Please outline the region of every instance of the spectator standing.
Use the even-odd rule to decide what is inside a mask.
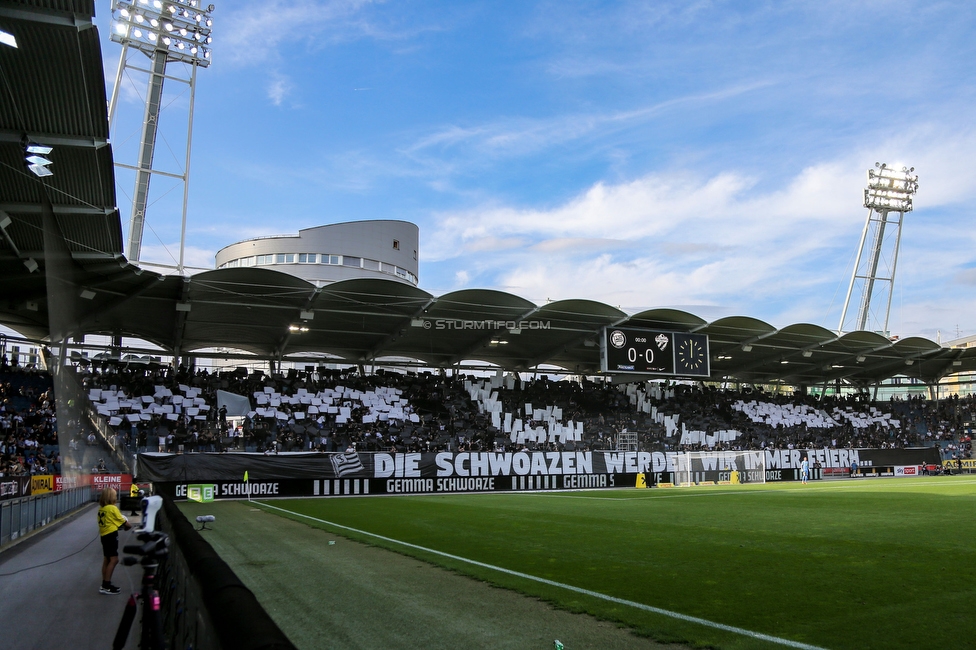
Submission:
[[[102,573],[102,583],[98,593],[109,595],[115,595],[121,592],[120,588],[111,583],[112,574],[119,561],[118,548],[119,536],[118,532],[120,528],[128,531],[131,527],[126,518],[122,515],[117,506],[117,493],[114,488],[106,487],[101,492],[99,500],[98,521],[100,537],[103,550]]]

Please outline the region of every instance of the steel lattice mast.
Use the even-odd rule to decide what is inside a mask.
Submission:
[[[209,67],[211,60],[211,33],[213,4],[203,9],[199,0],[113,0],[111,40],[121,44],[123,48],[109,106],[109,121],[114,124],[123,72],[128,69],[144,73],[149,77],[140,145],[135,165],[116,163],[117,167],[136,171],[126,255],[132,263],[140,260],[151,176],[155,174],[180,179],[183,183],[182,223],[178,272],[183,273],[190,158],[197,67]],[[154,169],[153,164],[162,103],[163,84],[166,79],[187,83],[190,91],[190,98],[184,169],[180,175]],[[150,60],[150,68],[141,68],[129,61],[130,49],[145,54]],[[175,62],[189,65],[189,74],[184,78],[167,73],[167,65]]]
[[[858,253],[838,328],[838,334],[849,331],[870,329],[872,299],[879,295],[885,297],[885,309],[883,321],[880,328],[874,328],[883,335],[888,336],[888,324],[904,215],[913,209],[913,196],[918,188],[918,176],[914,174],[914,167],[897,170],[882,163],[876,163],[875,168],[867,170],[868,180],[864,195],[864,206],[869,210],[858,248]],[[857,285],[861,292],[858,311],[852,327],[845,327],[852,296]]]

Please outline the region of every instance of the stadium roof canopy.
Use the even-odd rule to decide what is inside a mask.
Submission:
[[[868,331],[839,335],[816,325],[798,324],[779,329],[750,317],[729,317],[709,323],[688,312],[658,308],[629,316],[610,305],[588,300],[563,300],[540,305],[502,291],[469,289],[436,296],[395,280],[356,279],[318,287],[294,276],[263,268],[220,269],[187,277],[159,275],[129,263],[122,253],[121,225],[115,198],[112,150],[109,143],[103,70],[92,0],[0,0],[0,29],[16,39],[17,48],[0,43],[0,219],[4,237],[0,249],[0,323],[40,341],[92,333],[142,338],[178,355],[215,347],[238,349],[268,358],[317,353],[354,364],[392,358],[414,359],[438,368],[476,359],[517,371],[552,365],[577,373],[597,373],[600,368],[600,332],[611,325],[708,334],[713,379],[814,385],[839,379],[866,386],[896,375],[912,376],[930,384],[952,373],[976,371],[976,349],[948,349],[922,337],[893,341]],[[51,146],[52,176],[41,179],[26,169],[24,144],[28,141]]]

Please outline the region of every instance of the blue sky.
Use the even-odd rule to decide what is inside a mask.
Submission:
[[[420,287],[435,294],[463,288],[498,288],[535,301],[588,297],[634,312],[657,307],[683,308],[708,320],[730,315],[756,316],[778,327],[804,321],[836,329],[866,211],[861,205],[867,169],[877,161],[915,166],[921,186],[903,232],[890,325],[891,334],[948,338],[976,334],[976,236],[972,227],[976,161],[975,5],[963,2],[863,1],[489,2],[215,1],[213,65],[198,74],[188,217],[188,263],[211,268],[215,251],[237,240],[348,220],[403,218],[421,229]],[[154,180],[155,201],[149,212],[143,258],[172,264],[178,249],[182,189]],[[134,75],[121,84],[119,118],[111,133],[118,162],[133,162],[146,80]],[[170,83],[157,167],[181,169],[187,93]],[[111,91],[121,47],[109,41],[108,1],[97,5],[107,82]],[[126,229],[131,179],[120,173],[119,202]]]

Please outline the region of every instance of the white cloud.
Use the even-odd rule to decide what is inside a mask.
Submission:
[[[650,175],[629,183],[616,185],[598,184],[564,205],[547,210],[488,209],[443,217],[433,235],[425,241],[425,257],[436,259],[465,258],[476,253],[484,268],[480,276],[493,275],[498,287],[537,302],[571,297],[595,299],[633,311],[664,305],[697,305],[714,308],[734,300],[746,306],[773,278],[791,268],[798,255],[809,255],[832,243],[824,223],[844,215],[843,202],[820,190],[820,185],[834,180],[837,170],[827,166],[805,170],[799,179],[781,192],[750,198],[747,194],[754,181],[734,174],[721,174],[711,179],[698,179],[688,174]],[[847,195],[858,197],[856,184]],[[483,251],[491,249],[495,254],[487,257]],[[811,237],[809,229],[821,231]]]
[[[373,20],[363,11],[372,5],[382,4],[382,0],[264,0],[244,3],[235,2],[230,11],[217,17],[218,37],[222,56],[235,65],[256,65],[278,60],[283,56],[281,50],[298,42],[314,49],[325,43],[338,43],[364,38],[380,41],[404,41],[422,33],[440,30],[436,25],[424,24],[403,26],[394,18],[389,18],[394,26],[387,26],[381,21]]]
[[[335,0],[324,2],[305,0],[290,2],[271,0],[237,5],[228,13],[214,19],[218,22],[221,48],[228,60],[233,63],[247,65],[264,62],[278,57],[278,48],[285,42],[303,41],[318,35],[351,16],[363,6],[369,4],[369,0]]]
[[[273,73],[267,88],[267,93],[269,98],[275,106],[280,106],[288,93],[292,90],[292,84],[286,76],[277,73]]]
[[[613,132],[631,128],[667,112],[720,102],[768,87],[774,83],[768,79],[731,85],[714,91],[682,96],[629,110],[617,110],[604,112],[571,114],[540,118],[516,117],[500,119],[489,123],[467,127],[448,125],[419,139],[403,151],[406,155],[419,156],[430,150],[461,147],[471,148],[481,155],[500,157],[524,155],[563,143],[590,137],[605,136]]]
[[[781,191],[751,198],[748,193],[756,181],[730,172],[703,179],[688,173],[651,174],[631,182],[614,185],[597,183],[581,195],[553,209],[522,209],[495,207],[442,216],[434,234],[426,242],[426,256],[435,261],[485,249],[520,248],[531,240],[540,252],[553,253],[560,249],[620,247],[622,242],[646,241],[655,247],[664,242],[672,247],[663,254],[700,254],[784,236],[796,227],[796,221],[810,219],[821,221],[842,216],[843,211],[860,192],[855,182],[843,190],[842,170],[828,165],[805,170],[793,184]]]
[[[907,160],[921,175],[922,188],[903,238],[891,323],[914,333],[935,328],[926,318],[962,318],[963,312],[976,316],[976,307],[935,308],[943,291],[949,303],[952,290],[973,287],[976,237],[964,220],[950,216],[972,201],[976,186],[964,171],[976,163],[976,132],[946,132],[927,125],[895,141],[876,145],[870,155],[859,150],[800,170],[779,187],[764,187],[764,180],[729,170],[706,177],[687,172],[652,173],[622,184],[597,183],[563,204],[544,208],[525,208],[495,204],[438,215],[432,232],[425,236],[425,259],[436,262],[456,259],[477,260],[479,281],[539,303],[548,299],[583,298],[599,300],[631,312],[662,306],[694,306],[699,316],[750,315],[781,326],[794,322],[812,322],[835,328],[851,271],[850,265],[866,215],[861,203],[866,171],[876,156],[895,165]],[[937,233],[920,223],[927,213],[950,210]],[[904,308],[906,317],[895,314]]]

